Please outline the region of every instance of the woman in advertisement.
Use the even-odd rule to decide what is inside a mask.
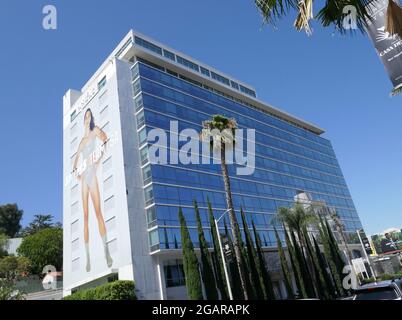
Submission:
[[[89,198],[91,198],[98,224],[99,232],[102,240],[106,262],[109,269],[112,265],[113,261],[109,252],[107,241],[106,227],[101,208],[101,203],[98,180],[96,174],[97,168],[104,153],[108,137],[100,128],[95,125],[95,121],[91,109],[87,109],[84,115],[84,135],[79,145],[73,168],[73,172],[77,171],[77,167],[80,156],[82,155],[83,159],[83,168],[82,172],[77,172],[77,180],[81,181],[82,191],[82,201],[84,216],[84,237],[86,257],[86,271],[90,272],[91,268],[89,246],[89,231],[88,227],[89,209]],[[96,146],[96,141],[98,138],[102,144],[97,153]]]

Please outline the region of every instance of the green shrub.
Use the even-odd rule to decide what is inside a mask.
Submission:
[[[64,298],[64,300],[137,300],[134,289],[135,287],[133,281],[115,281],[101,286],[84,290],[79,291],[71,295]]]
[[[384,274],[380,276],[380,279],[381,281],[390,280],[397,278],[397,276],[395,275],[388,274]]]

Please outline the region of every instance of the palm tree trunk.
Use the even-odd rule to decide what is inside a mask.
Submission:
[[[236,231],[238,227],[238,223],[235,214],[232,197],[229,176],[226,163],[225,154],[225,144],[222,140],[221,145],[221,166],[224,183],[225,187],[226,195],[227,208],[229,209],[229,218],[231,226],[233,238],[234,248],[237,263],[237,267],[239,272],[241,284],[244,294],[245,300],[248,300],[248,294],[247,289],[244,269],[242,256],[240,248],[240,242]]]

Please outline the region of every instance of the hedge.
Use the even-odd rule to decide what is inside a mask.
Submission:
[[[87,289],[79,291],[69,296],[64,297],[64,300],[137,300],[134,289],[135,287],[133,281],[115,281],[93,288]]]

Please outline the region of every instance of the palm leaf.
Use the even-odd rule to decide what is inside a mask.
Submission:
[[[311,0],[303,0],[299,2],[298,7],[299,12],[297,17],[294,23],[295,28],[299,31],[303,29],[306,31],[307,35],[311,35],[312,31],[310,27],[310,20],[313,19],[313,1]]]
[[[280,18],[286,15],[290,9],[296,9],[298,4],[298,0],[255,0],[255,4],[261,13],[266,23],[274,23],[276,19]]]

